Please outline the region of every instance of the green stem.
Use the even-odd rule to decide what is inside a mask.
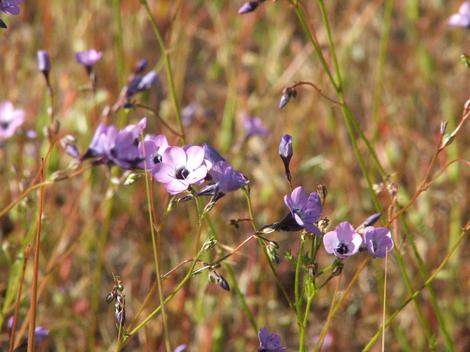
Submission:
[[[157,278],[157,288],[159,299],[160,304],[161,302],[162,317],[164,336],[166,352],[171,352],[171,346],[169,338],[167,319],[165,308],[162,286],[160,270],[160,260],[158,248],[160,239],[160,234],[159,227],[157,227],[157,236],[155,236],[153,213],[152,209],[150,184],[149,173],[147,169],[147,165],[145,165],[145,173],[146,194],[148,209],[150,227],[151,233],[153,252],[154,257],[156,274]]]
[[[299,352],[304,352],[305,350],[305,333],[308,322],[308,316],[309,314],[312,301],[313,301],[314,295],[307,297],[307,301],[305,309],[304,316],[302,323],[302,328],[300,332],[299,343]]]
[[[180,107],[177,95],[176,88],[174,81],[173,73],[169,53],[165,46],[163,39],[159,30],[155,19],[152,14],[149,6],[147,0],[139,0],[145,9],[152,26],[152,28],[158,43],[164,59],[167,78],[168,80],[170,93],[180,131],[181,136],[183,143],[186,143],[184,127],[182,120]]]
[[[374,336],[372,337],[362,351],[369,351],[381,335],[384,328],[388,327],[394,320],[403,309],[413,300],[421,294],[424,289],[428,287],[441,271],[445,266],[449,260],[452,256],[457,250],[468,231],[468,229],[464,229],[461,233],[457,240],[446,256],[438,267],[434,271],[430,277],[426,280],[422,286],[406,299],[398,309],[392,314],[389,317],[385,323],[385,325],[381,326]]]

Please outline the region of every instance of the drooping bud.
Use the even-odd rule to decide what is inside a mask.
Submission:
[[[275,264],[279,264],[280,262],[280,258],[278,253],[278,249],[279,247],[277,243],[273,241],[270,241],[266,243],[266,251],[268,256],[271,261],[277,263]]]
[[[227,291],[230,291],[230,287],[228,283],[217,271],[213,270],[209,271],[209,280],[214,283],[218,284],[221,288]]]
[[[139,74],[143,72],[147,66],[148,65],[148,61],[146,59],[142,59],[140,60],[139,60],[134,69],[134,73],[137,74]]]
[[[282,160],[284,165],[286,178],[288,179],[289,183],[292,183],[292,179],[290,169],[289,167],[290,161],[293,155],[292,138],[290,135],[286,134],[282,136],[279,146],[279,154]]]
[[[80,153],[76,145],[76,138],[71,135],[65,135],[60,141],[61,146],[62,146],[67,154],[73,158],[77,159],[80,157]]]
[[[291,87],[287,87],[283,90],[282,94],[283,93],[280,99],[279,104],[279,109],[282,109],[287,105],[291,98],[295,98],[297,96],[297,92],[295,88]]]

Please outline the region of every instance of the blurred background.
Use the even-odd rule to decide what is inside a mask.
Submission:
[[[298,88],[298,96],[280,111],[278,105],[283,88],[300,81],[314,82],[328,97],[338,98],[288,0],[266,1],[252,14],[237,15],[243,0],[147,1],[170,54],[177,93],[183,112],[188,144],[209,143],[249,178],[256,226],[277,222],[287,212],[282,197],[290,191],[278,153],[279,138],[287,132],[294,137],[294,155],[291,166],[295,184],[313,192],[318,184],[324,184],[329,192],[323,215],[329,217],[332,228],[345,219],[357,226],[375,210],[349,138],[340,108],[309,87]],[[396,184],[400,204],[406,204],[417,190],[435,150],[441,121],[448,121],[450,132],[458,123],[470,91],[470,73],[459,57],[470,50],[470,30],[448,27],[447,19],[460,8],[461,1],[334,0],[325,2],[343,75],[345,98],[386,171],[386,183],[376,171],[366,145],[357,139],[383,209],[392,205],[386,185]],[[0,209],[4,209],[30,185],[50,144],[42,131],[49,121],[47,88],[36,62],[36,50],[45,49],[50,53],[52,68],[50,75],[55,94],[55,114],[61,125],[59,135],[73,134],[82,153],[86,150],[103,109],[114,104],[138,60],[145,58],[159,75],[159,84],[137,99],[155,109],[171,126],[177,126],[162,55],[143,5],[138,0],[24,1],[19,16],[0,15],[9,28],[0,32],[0,101],[9,100],[27,113],[21,131],[0,146]],[[39,272],[38,324],[51,332],[42,347],[45,351],[104,351],[112,348],[117,336],[113,306],[104,299],[113,286],[113,274],[119,276],[125,288],[127,320],[131,324],[155,281],[144,179],[128,186],[112,183],[123,171],[98,167],[46,188]],[[398,222],[393,232],[414,292],[424,281],[420,273],[423,262],[428,275],[441,263],[470,217],[470,168],[454,162],[408,210],[405,223]],[[420,311],[411,302],[386,330],[386,350],[449,350],[448,333],[456,351],[470,350],[470,287],[469,242],[465,240],[431,286],[442,316],[438,317],[428,289],[417,299]],[[187,344],[189,351],[255,351],[259,343],[237,296],[209,282],[205,273],[194,277],[166,308],[172,345]],[[278,333],[289,352],[298,348],[296,319],[277,286],[260,247],[253,241],[230,259],[238,285],[259,326]],[[330,351],[359,351],[379,329],[382,319],[384,261],[370,260],[331,323],[329,331],[333,340]],[[7,319],[13,315],[25,247],[34,240],[39,195],[33,191],[0,219],[0,347],[8,342]],[[180,205],[165,218],[161,230],[162,272],[166,272],[191,255],[198,221],[192,201]],[[229,220],[250,218],[242,191],[221,198],[211,214],[218,241],[233,248],[253,231],[248,221],[232,227]],[[326,319],[332,298],[346,288],[364,257],[349,258],[341,275],[319,292],[311,309],[307,345],[311,351]],[[387,312],[394,312],[411,293],[393,255],[388,260]],[[155,318],[129,340],[126,351],[163,351],[161,319]],[[148,115],[147,133],[164,133],[172,145],[182,143],[145,110],[121,111],[108,120],[121,127]],[[465,124],[455,142],[440,155],[432,174],[453,159],[470,159],[469,123]],[[303,1],[304,11],[331,68],[327,37],[316,1]],[[91,93],[85,69],[75,61],[75,52],[92,48],[103,51],[103,59],[93,67],[97,77],[96,94]],[[244,140],[243,116],[259,116],[270,134]],[[51,153],[45,177],[68,166],[72,159],[58,146]],[[27,320],[32,271],[32,256],[26,271],[18,325]],[[297,234],[281,232],[269,236],[280,244],[279,253],[298,250]],[[287,292],[293,293],[294,266],[283,258],[277,268]],[[157,220],[164,213],[168,198],[163,186],[154,185]],[[164,294],[169,294],[186,273],[182,269],[163,282]],[[138,322],[159,304],[156,293],[147,301]],[[320,262],[325,265],[333,260],[321,250]],[[202,239],[207,238],[213,230],[204,225]],[[37,138],[28,138],[29,129],[37,131]],[[224,266],[220,272],[232,284]],[[417,246],[409,246],[409,235]],[[412,252],[417,249],[422,262]]]

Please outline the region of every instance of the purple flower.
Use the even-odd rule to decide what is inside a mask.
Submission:
[[[448,25],[454,27],[465,27],[469,29],[470,29],[470,1],[466,1],[464,2],[463,2],[459,9],[458,13],[454,14],[450,17],[448,21]]]
[[[95,132],[91,142],[86,152],[82,157],[83,160],[89,158],[104,157],[107,149],[106,145],[108,141],[108,135],[107,135],[109,127],[104,123],[100,123],[97,128]]]
[[[39,71],[46,75],[48,74],[51,68],[50,60],[48,52],[45,50],[38,50],[37,54],[37,58],[38,66]]]
[[[256,135],[261,136],[266,136],[269,132],[269,131],[263,124],[262,120],[258,117],[253,117],[245,116],[243,120],[243,123],[245,131],[246,137],[247,139],[251,137]]]
[[[386,228],[382,227],[377,227],[369,226],[364,229],[364,243],[370,255],[374,257],[384,258],[387,252],[391,251],[394,247],[394,243],[391,237],[390,231]]]
[[[146,126],[146,118],[142,118],[137,125],[129,125],[123,129],[119,130],[113,126],[109,127],[107,134],[107,140],[105,145],[107,157],[115,164],[125,169],[132,169],[136,167],[141,163],[143,159],[139,150],[139,138]]]
[[[181,147],[169,147],[164,153],[162,157],[162,162],[156,165],[152,171],[154,178],[165,186],[167,192],[173,195],[180,193],[188,189],[189,186],[193,184],[198,184],[204,180],[207,174],[207,168],[204,162],[204,148],[197,146],[191,146],[186,149]]]
[[[137,167],[143,160],[142,156],[139,149],[139,138],[146,126],[146,118],[143,118],[137,125],[132,124],[119,131],[115,126],[107,126],[102,122],[98,127],[86,152],[81,158],[82,160],[90,158],[100,158],[101,163],[111,162],[125,169],[131,169]]]
[[[329,254],[333,254],[339,258],[345,258],[353,255],[357,253],[362,243],[362,237],[356,232],[351,224],[347,222],[343,222],[336,226],[335,231],[331,231],[325,234],[323,238],[323,242],[325,249]]]
[[[145,157],[145,161],[142,161],[139,165],[140,168],[145,169],[152,170],[156,165],[162,161],[163,154],[169,146],[167,139],[164,135],[160,134],[161,135],[149,135],[145,136],[144,140],[139,144],[139,149],[142,156]]]
[[[228,162],[224,161],[219,161],[213,165],[209,172],[212,177],[212,180],[217,184],[220,191],[224,193],[234,191],[248,184],[249,182],[242,173],[235,170],[233,168]]]
[[[274,333],[269,333],[267,329],[264,327],[259,331],[258,335],[259,341],[260,343],[258,348],[258,352],[281,352],[286,351],[286,348],[281,345],[281,340],[280,336]]]
[[[290,135],[286,134],[282,136],[279,146],[279,154],[283,162],[286,176],[290,183],[292,179],[290,169],[289,167],[290,161],[293,155],[292,138]]]
[[[320,218],[322,209],[321,202],[319,195],[315,192],[310,193],[308,196],[301,185],[294,189],[290,195],[285,195],[284,202],[289,209],[297,224],[309,232],[318,235],[322,234],[315,224]]]
[[[19,5],[21,4],[22,0],[4,0],[0,1],[0,12],[3,12],[12,15],[18,15],[20,11]]]
[[[13,136],[16,130],[24,123],[25,117],[25,112],[19,109],[15,109],[13,105],[10,101],[5,101],[0,104],[0,141],[7,139]]]
[[[89,69],[97,62],[102,58],[103,54],[101,51],[98,51],[94,49],[78,52],[76,54],[76,61],[81,64],[85,66],[88,70]]]
[[[207,144],[203,144],[204,155],[204,160],[208,170],[210,170],[214,164],[221,161],[225,161],[225,159],[220,155],[216,149],[211,146]]]

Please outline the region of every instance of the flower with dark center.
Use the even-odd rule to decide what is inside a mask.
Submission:
[[[345,258],[356,254],[359,250],[363,241],[361,236],[356,232],[351,224],[347,222],[342,222],[336,227],[334,231],[327,232],[323,238],[323,243],[326,251],[330,254],[332,254],[339,258]]]
[[[139,165],[140,168],[145,169],[152,170],[158,163],[162,162],[162,156],[165,151],[169,146],[167,139],[164,135],[160,134],[161,135],[149,135],[145,136],[144,140],[139,144],[139,148],[141,155],[146,158]]]
[[[0,141],[11,138],[14,134],[17,129],[24,123],[25,117],[25,112],[19,109],[15,109],[13,105],[10,101],[5,101],[0,104]]]
[[[260,329],[258,334],[259,342],[258,352],[282,352],[286,351],[286,348],[282,346],[280,336],[274,333],[271,333],[264,327]]]
[[[448,25],[454,27],[464,27],[470,29],[470,1],[464,1],[460,7],[458,13],[454,14],[450,17],[448,21]]]
[[[204,151],[202,147],[196,146],[190,146],[186,148],[178,147],[170,147],[166,149],[162,156],[162,161],[156,165],[152,170],[153,177],[160,183],[164,185],[168,193],[174,195],[182,192],[188,189],[192,185],[202,183],[207,175],[207,168],[204,162]]]
[[[386,228],[382,227],[377,227],[369,226],[364,229],[364,244],[368,251],[371,256],[375,257],[384,258],[388,252],[392,250],[394,246],[394,243],[391,237],[390,231]]]
[[[284,201],[290,212],[297,224],[309,232],[320,236],[321,233],[316,224],[320,218],[322,207],[319,195],[315,192],[311,192],[309,196],[304,190],[302,186],[299,186],[294,189],[291,194],[284,197]]]

